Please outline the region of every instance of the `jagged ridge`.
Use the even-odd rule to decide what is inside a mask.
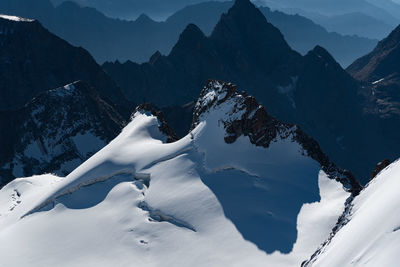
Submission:
[[[226,83],[221,81],[209,80],[203,89],[195,106],[192,130],[200,123],[201,117],[211,109],[227,101],[233,101],[234,103],[231,116],[221,120],[224,125],[226,131],[225,142],[232,143],[242,135],[249,137],[250,141],[257,146],[268,148],[271,142],[278,139],[284,139],[291,138],[292,141],[300,144],[304,150],[304,154],[319,162],[323,170],[328,174],[331,179],[335,179],[341,182],[353,195],[357,195],[360,191],[362,187],[350,172],[339,168],[335,165],[321,149],[318,143],[312,138],[302,131],[299,126],[281,122],[267,113],[266,109],[261,105],[257,101],[254,97],[248,95],[243,91],[240,95],[237,90],[237,86],[231,83]]]

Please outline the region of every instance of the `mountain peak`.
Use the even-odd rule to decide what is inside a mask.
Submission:
[[[275,68],[288,59],[299,55],[291,49],[285,40],[282,34],[276,27],[269,23],[261,11],[248,0],[237,0],[227,13],[224,13],[215,27],[210,37],[221,51],[226,54],[240,54],[242,58],[242,65],[248,65],[250,60],[257,63],[262,68],[268,72]]]
[[[198,26],[192,23],[191,23],[189,24],[188,24],[182,33],[180,39],[186,37],[197,37],[196,40],[199,36],[200,37],[202,38],[206,36],[204,34]]]
[[[267,21],[265,17],[257,7],[248,0],[236,0],[232,7],[229,9],[227,13],[222,14],[220,21],[220,22],[226,20],[232,19],[237,20],[246,19],[250,20],[243,24],[265,22]],[[217,25],[216,28],[218,27]]]
[[[234,6],[243,7],[247,6],[251,6],[255,7],[254,4],[252,4],[250,0],[235,0],[233,7]]]
[[[326,173],[330,178],[339,180],[350,192],[357,195],[361,189],[360,185],[351,173],[341,169],[336,166],[321,149],[318,143],[312,138],[305,133],[296,125],[281,122],[269,114],[263,106],[259,104],[255,98],[246,94],[245,92],[239,93],[235,84],[215,80],[209,80],[203,89],[197,102],[194,111],[192,129],[199,125],[202,121],[206,121],[211,117],[219,117],[218,121],[225,128],[225,135],[224,139],[227,144],[235,143],[240,136],[247,136],[252,144],[261,147],[267,148],[278,140],[288,139],[299,144],[304,151],[304,155],[307,155],[318,162]]]
[[[135,21],[135,22],[140,23],[151,23],[155,21],[153,20],[146,14],[142,13]]]
[[[311,56],[316,57],[321,60],[327,63],[335,63],[337,64],[336,60],[333,57],[326,49],[321,46],[317,45],[312,50],[307,53],[306,58]]]
[[[321,46],[320,45],[316,45],[311,51],[314,53],[318,54],[325,57],[330,56],[331,56],[327,50]]]
[[[200,46],[198,45],[207,40],[207,38],[197,25],[193,24],[188,24],[184,30],[181,34],[178,41],[171,51],[170,56],[173,55],[181,53],[189,48],[196,48]]]
[[[154,64],[162,55],[160,51],[157,50],[150,58],[149,61],[150,64]]]

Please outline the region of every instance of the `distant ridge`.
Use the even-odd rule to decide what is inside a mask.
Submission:
[[[182,3],[188,6],[177,11],[167,18],[165,22],[156,22],[147,15],[142,13],[133,21],[127,21],[109,18],[92,8],[82,7],[71,1],[67,1],[56,7],[51,6],[50,0],[35,1],[35,5],[32,5],[31,0],[3,0],[0,4],[0,13],[14,14],[24,17],[36,18],[49,30],[74,45],[83,47],[89,51],[99,63],[118,60],[122,62],[129,60],[140,63],[147,61],[157,50],[164,54],[168,54],[178,39],[180,34],[189,23],[195,23],[207,36],[211,33],[220,16],[232,6],[234,2],[205,2],[196,4],[188,2]],[[292,48],[303,54],[317,45],[323,45],[344,67],[356,59],[369,51],[376,45],[378,41],[354,36],[343,36],[336,33],[329,33],[323,28],[305,17],[289,15],[262,7],[260,10],[272,24],[279,28]]]

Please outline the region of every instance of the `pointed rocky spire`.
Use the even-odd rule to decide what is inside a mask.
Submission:
[[[337,62],[329,52],[324,48],[318,45],[308,52],[306,56],[304,57],[305,61],[322,62],[322,64],[330,64],[334,67],[338,69],[342,70],[341,66]],[[312,63],[315,64],[317,63]]]
[[[135,22],[140,23],[151,23],[156,22],[150,18],[147,14],[142,13],[136,20]]]
[[[207,38],[203,32],[201,31],[199,27],[194,24],[189,24],[181,34],[178,41],[174,47],[173,48],[170,55],[174,55],[175,53],[179,53],[189,48],[194,48],[201,43],[206,41],[208,39]]]
[[[216,26],[210,38],[216,45],[218,49],[225,53],[227,57],[238,54],[244,57],[243,60],[244,65],[251,60],[256,62],[262,68],[268,71],[276,68],[277,65],[291,57],[299,57],[298,53],[294,52],[289,46],[281,33],[276,27],[269,23],[263,14],[248,0],[237,0],[227,13],[223,14],[220,20]],[[246,49],[246,53],[242,52]]]
[[[181,34],[179,38],[178,44],[184,42],[196,42],[198,41],[206,38],[204,34],[201,30],[197,25],[190,23],[192,24],[188,24],[184,31]]]

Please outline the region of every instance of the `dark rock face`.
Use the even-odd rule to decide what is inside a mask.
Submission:
[[[361,92],[365,97],[367,112],[383,119],[398,118],[400,114],[400,39],[400,25],[386,38],[381,41],[372,52],[357,60],[346,69],[354,78],[363,82],[364,86]]]
[[[233,143],[241,136],[247,136],[251,142],[257,146],[268,148],[272,142],[278,138],[285,139],[289,139],[301,145],[304,154],[310,157],[320,163],[321,167],[328,175],[331,179],[335,179],[341,182],[353,195],[357,195],[362,188],[358,182],[350,172],[339,168],[335,164],[331,162],[327,155],[323,153],[317,141],[313,139],[301,130],[299,126],[281,122],[267,113],[264,107],[258,103],[254,97],[248,95],[244,92],[238,93],[236,85],[219,81],[209,80],[203,89],[197,102],[195,107],[192,128],[194,128],[198,125],[200,116],[208,112],[210,108],[237,97],[235,104],[235,111],[242,112],[240,118],[233,120],[222,121],[226,130],[225,143]],[[216,95],[211,101],[209,96],[210,92],[216,92]]]
[[[183,105],[176,105],[162,108],[161,110],[163,113],[167,122],[175,131],[178,137],[182,138],[189,133],[190,127],[193,117],[193,113],[195,102],[193,101]]]
[[[370,82],[376,81],[399,72],[400,64],[399,60],[400,54],[400,47],[399,43],[400,37],[400,26],[392,31],[388,37],[379,42],[375,49],[372,52],[357,60],[347,68],[347,71],[352,74],[352,76],[359,80]]]
[[[400,140],[398,136],[400,121],[400,25],[386,38],[381,41],[372,52],[357,60],[347,68],[347,71],[356,79],[362,83],[359,93],[363,98],[364,113],[370,123],[368,132],[373,131],[377,132],[378,137],[371,139],[371,143],[374,147],[372,150],[377,156],[375,162],[379,161],[383,158],[387,158],[394,160],[399,157],[400,145]]]
[[[175,104],[182,105],[197,98],[199,88],[209,79],[228,80],[245,89],[269,109],[269,113],[283,121],[299,125],[308,134],[314,137],[333,160],[342,167],[350,169],[361,179],[369,176],[368,163],[372,166],[379,160],[368,154],[368,141],[362,138],[367,127],[362,115],[361,99],[357,94],[359,84],[346,73],[327,51],[321,47],[317,46],[305,56],[300,55],[289,47],[278,29],[269,23],[258,9],[248,1],[239,1],[221,18],[210,37],[206,37],[196,26],[190,24],[181,35],[178,42],[168,56],[155,56],[151,62],[139,65],[131,62],[123,63],[107,63],[102,66],[118,83],[130,99],[143,98],[160,106]]]
[[[28,176],[52,172],[61,175],[67,174],[99,150],[118,135],[125,124],[123,118],[116,110],[114,105],[107,99],[101,97],[97,91],[84,82],[76,82],[67,86],[41,93],[31,101],[23,107],[15,110],[0,112],[0,126],[7,131],[0,131],[0,145],[2,149],[0,156],[0,186],[5,184],[16,177]]]
[[[41,92],[62,86],[76,80],[84,80],[97,89],[101,95],[109,98],[117,104],[125,104],[125,99],[120,90],[115,84],[104,72],[87,51],[81,48],[73,47],[65,41],[57,37],[42,27],[38,21],[15,21],[0,17],[0,110],[16,109],[20,108],[34,97]]]
[[[371,180],[375,178],[379,173],[391,164],[391,161],[388,159],[386,159],[382,161],[377,164],[375,168],[372,172],[370,178],[371,176]]]
[[[160,123],[159,130],[167,137],[166,141],[167,143],[171,143],[176,141],[179,139],[176,134],[174,130],[169,126],[165,119],[163,112],[157,109],[158,108],[153,105],[148,103],[144,103],[140,105],[136,108],[136,112],[149,112],[153,115],[157,117]]]

